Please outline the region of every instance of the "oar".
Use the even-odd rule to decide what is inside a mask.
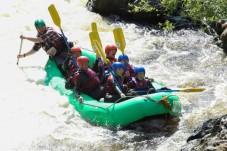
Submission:
[[[93,39],[97,40],[100,45],[100,49],[103,49],[100,37],[99,36],[96,23],[94,22],[91,24],[92,28],[92,32],[89,33],[90,40],[92,48],[94,45],[95,45],[93,40],[95,40]],[[93,51],[99,56],[97,57],[102,57],[99,55],[102,55],[98,53],[96,48],[94,51],[94,48]]]
[[[23,39],[21,39],[20,47],[19,52],[19,56],[21,53],[22,47]],[[19,63],[19,57],[17,60],[17,66]]]
[[[124,52],[126,44],[122,28],[115,28],[113,31],[115,42],[115,43],[117,47],[122,53],[123,57],[124,57]],[[126,61],[125,58],[124,59],[125,64],[126,68],[126,72],[128,70],[128,66]]]
[[[93,22],[91,23],[92,31],[98,31],[97,28],[96,22]]]
[[[115,43],[118,48],[122,53],[123,55],[124,53],[124,51],[126,44],[122,28],[115,28],[113,31],[115,42]]]
[[[193,88],[189,89],[183,89],[179,90],[181,89],[169,90],[156,90],[156,92],[201,92],[205,90],[204,88]],[[134,92],[143,93],[147,93],[147,90],[137,90]]]
[[[92,47],[94,52],[95,52],[98,57],[98,62],[102,61],[101,60],[101,55],[99,51],[95,48],[95,45],[93,39],[96,39],[101,46],[100,45],[100,49],[103,49],[102,46],[101,40],[98,33],[97,26],[95,22],[93,22],[91,23],[92,31],[89,35],[91,44]],[[105,79],[106,79],[106,75],[105,73],[104,66],[102,66],[102,70],[104,78]]]
[[[68,49],[69,52],[70,48],[70,47],[67,41],[63,31],[61,27],[61,20],[59,15],[54,5],[55,4],[51,4],[48,8],[50,14],[55,25],[58,26],[62,34],[64,40]]]

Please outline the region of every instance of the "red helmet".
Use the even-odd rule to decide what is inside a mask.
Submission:
[[[71,50],[72,53],[79,52],[81,52],[81,49],[78,47],[72,47]]]
[[[107,56],[109,52],[111,50],[116,50],[117,52],[117,47],[114,45],[107,45],[105,48],[105,52]]]
[[[77,58],[77,65],[81,68],[84,63],[89,63],[89,61],[90,61],[88,57],[84,56],[81,56]]]

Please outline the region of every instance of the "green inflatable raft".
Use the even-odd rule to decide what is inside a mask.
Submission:
[[[54,61],[48,59],[45,69],[47,76],[45,83],[51,86],[55,89],[60,92],[60,94],[68,97],[70,103],[76,110],[81,116],[83,119],[95,125],[110,126],[125,126],[142,119],[146,117],[157,115],[166,114],[177,114],[181,113],[181,105],[178,96],[174,95],[169,92],[163,92],[146,95],[139,96],[135,97],[127,97],[123,99],[118,100],[114,103],[104,103],[102,100],[98,101],[85,94],[82,94],[84,100],[81,104],[75,97],[73,90],[69,90],[65,89],[65,81],[62,75]],[[92,52],[87,50],[83,50],[82,55],[90,57],[90,67],[95,60],[95,54]],[[163,87],[163,85],[153,81],[153,84],[156,89]]]

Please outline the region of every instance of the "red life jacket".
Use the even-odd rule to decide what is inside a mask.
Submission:
[[[132,80],[135,85],[134,91],[135,90],[148,90],[149,88],[148,82],[151,82],[147,79],[143,79],[142,81],[137,80],[139,79],[133,78]]]
[[[69,65],[69,70],[71,74],[73,74],[79,69],[78,65],[75,65],[75,64],[72,59],[71,61],[70,59],[69,63],[68,67]]]
[[[108,58],[107,56],[107,60],[108,59],[110,63],[110,68],[114,62],[117,62],[117,59],[115,58]],[[106,64],[104,64],[104,69],[107,70],[108,70],[108,65]]]
[[[112,74],[110,74],[107,79],[107,81],[105,85],[104,86],[105,91],[110,94],[118,94],[118,93],[115,88],[114,78],[113,78]],[[117,80],[122,90],[123,90],[123,82],[121,78],[121,77],[116,76],[116,80]]]
[[[74,79],[74,83],[75,83],[80,79],[79,77],[83,76],[83,74],[89,75],[88,76],[88,80],[87,78],[86,80],[81,86],[83,87],[81,88],[82,92],[86,92],[84,93],[91,91],[93,89],[94,89],[98,88],[101,84],[99,79],[95,72],[89,68],[85,71],[83,69],[83,72],[78,72],[75,77]]]
[[[67,50],[67,44],[66,46],[65,42],[63,38],[60,38],[58,41],[53,44],[53,45],[57,51],[57,54],[61,53],[62,51]]]

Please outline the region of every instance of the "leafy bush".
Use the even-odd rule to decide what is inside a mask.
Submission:
[[[227,15],[226,7],[227,5],[227,0],[160,0],[160,6],[165,9],[165,15],[169,16],[170,15],[175,11],[176,11],[178,6],[180,5],[181,13],[181,17],[187,17],[191,19],[191,20],[195,22],[199,21],[204,23],[208,23],[208,24],[218,20],[221,19],[225,18]],[[148,12],[153,11],[158,11],[155,6],[151,6],[149,2],[151,2],[148,0],[141,0],[136,6],[132,4],[129,4],[130,8],[131,8],[130,12],[135,12],[144,11]]]

